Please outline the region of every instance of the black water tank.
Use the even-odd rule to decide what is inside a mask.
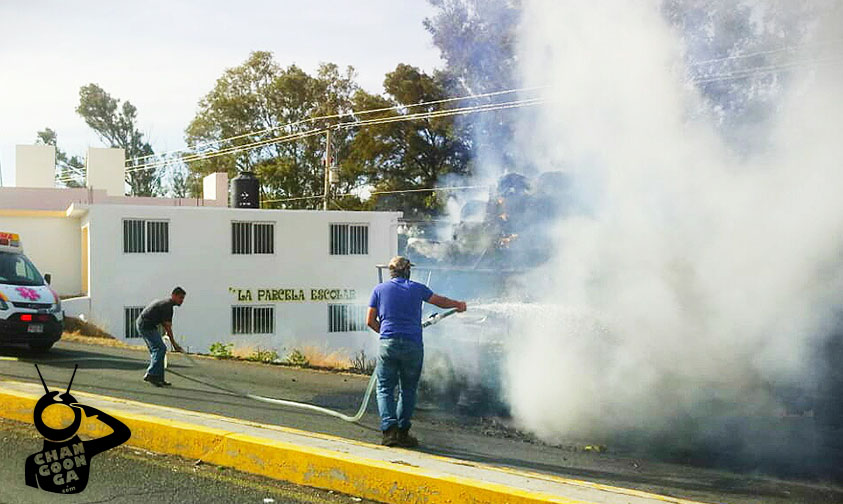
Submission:
[[[260,208],[260,191],[259,182],[253,172],[242,172],[232,180],[230,187],[230,206],[233,208]]]

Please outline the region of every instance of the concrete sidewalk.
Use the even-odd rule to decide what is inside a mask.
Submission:
[[[618,504],[677,503],[693,504],[691,501],[582,481],[480,464],[400,449],[387,448],[337,437],[196,412],[79,392],[73,392],[79,401],[108,412],[128,425],[133,434],[128,444],[149,450],[203,461],[298,484],[335,491],[387,503],[427,503],[431,502],[470,503],[534,503],[541,502]],[[34,405],[43,390],[36,384],[2,380],[0,387],[1,415],[6,418],[31,423]],[[98,422],[85,421],[81,433],[97,438],[108,433]],[[49,422],[60,422],[62,418],[44,419]],[[69,412],[59,410],[55,415]]]

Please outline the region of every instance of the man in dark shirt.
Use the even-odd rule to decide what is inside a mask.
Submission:
[[[176,287],[172,292],[170,298],[153,301],[147,305],[136,320],[137,330],[147,344],[150,354],[150,364],[143,379],[148,382],[158,387],[172,385],[164,379],[164,359],[167,349],[158,326],[163,327],[173,346],[175,351],[179,352],[183,351],[174,338],[172,330],[173,307],[182,305],[187,292],[180,287]]]
[[[407,258],[398,255],[389,262],[390,280],[375,287],[370,300],[367,318],[367,325],[380,335],[380,345],[376,372],[378,380],[377,391],[377,402],[381,418],[382,444],[389,446],[416,447],[419,441],[409,433],[423,361],[422,322],[422,302],[427,302],[442,308],[456,308],[459,313],[466,310],[466,302],[453,300],[433,293],[426,285],[409,280],[411,264]],[[397,405],[394,396],[394,390],[398,384],[400,393]]]

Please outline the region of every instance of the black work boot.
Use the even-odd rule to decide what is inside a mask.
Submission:
[[[163,386],[160,379],[157,379],[149,375],[144,375],[143,380],[157,387],[159,387]]]
[[[167,386],[173,385],[169,382],[165,381],[163,377],[154,377],[149,375],[145,375],[143,379],[148,382],[158,387]]]
[[[385,431],[383,433],[382,445],[389,447],[394,447],[399,445],[399,431],[397,427],[393,425]]]
[[[399,429],[398,434],[398,445],[405,448],[414,448],[418,446],[419,442],[417,438],[409,434],[409,428],[404,429]]]

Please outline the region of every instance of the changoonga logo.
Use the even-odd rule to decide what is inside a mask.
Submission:
[[[34,424],[39,433],[45,438],[42,450],[27,457],[25,465],[25,480],[27,485],[50,492],[65,494],[80,493],[86,488],[91,470],[91,459],[96,455],[126,442],[130,438],[131,432],[125,424],[96,408],[79,403],[69,392],[78,367],[75,367],[66,391],[62,393],[49,390],[36,364],[36,370],[46,393],[37,401],[34,410]],[[73,420],[69,426],[57,429],[47,426],[42,417],[46,408],[55,404],[69,406],[73,413]],[[77,434],[82,422],[83,415],[90,420],[94,418],[112,429],[112,433],[97,439],[82,441]]]

